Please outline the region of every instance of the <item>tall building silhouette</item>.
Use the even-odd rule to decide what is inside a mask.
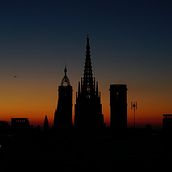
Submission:
[[[70,82],[67,76],[67,70],[65,66],[64,72],[64,76],[61,82],[61,84],[58,89],[58,103],[57,108],[55,112],[54,119],[54,127],[55,129],[59,128],[64,129],[71,128],[72,126],[72,85],[71,87]]]
[[[127,86],[123,84],[114,84],[110,85],[110,127],[113,129],[123,129],[127,128]]]
[[[82,78],[81,76],[81,82],[78,83],[78,91],[76,94],[75,114],[74,122],[76,128],[81,128],[85,129],[94,128],[98,128],[103,127],[104,122],[102,112],[102,108],[99,90],[98,89],[98,82],[95,83],[95,78],[93,77],[91,60],[90,53],[90,48],[89,39],[87,36],[86,52],[85,65],[84,70],[84,74]]]

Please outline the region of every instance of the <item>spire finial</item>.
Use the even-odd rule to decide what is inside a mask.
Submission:
[[[90,49],[89,40],[89,34],[87,34],[87,46],[86,44],[87,49]]]
[[[65,76],[67,76],[67,70],[66,65],[64,70]]]
[[[89,40],[89,34],[87,34],[87,40]]]
[[[71,85],[70,84],[70,82],[67,75],[67,69],[65,65],[64,74],[65,74],[62,80],[61,85],[64,86],[66,85],[67,86]]]
[[[92,93],[94,89],[93,82],[93,78],[92,69],[91,60],[90,55],[91,57],[90,52],[90,47],[88,35],[87,35],[86,50],[86,55],[85,62],[84,71],[83,84],[83,88],[87,93],[88,91],[90,95],[91,91]],[[82,85],[81,88],[82,90]]]
[[[86,48],[86,57],[88,58],[89,57],[90,59],[90,46],[89,39],[89,35],[87,34]]]

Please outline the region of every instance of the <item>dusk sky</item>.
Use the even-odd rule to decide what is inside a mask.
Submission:
[[[68,76],[73,87],[73,106],[75,103],[76,88],[83,73],[85,57],[86,35],[89,34],[90,40],[92,62],[94,75],[99,82],[99,89],[101,92],[101,99],[103,107],[103,112],[106,123],[109,124],[109,113],[110,95],[109,90],[110,84],[127,84],[128,90],[128,124],[133,125],[133,113],[130,108],[131,101],[137,101],[138,107],[136,114],[136,125],[143,124],[161,125],[162,114],[167,113],[172,113],[172,0],[166,0],[84,0],[66,0],[56,1],[49,0],[45,1],[41,0],[2,0],[0,3],[0,120],[5,120],[10,121],[10,117],[29,117],[32,124],[42,123],[46,114],[52,122],[57,104],[58,97],[57,96],[58,87],[64,74],[64,67],[66,64],[68,71]]]

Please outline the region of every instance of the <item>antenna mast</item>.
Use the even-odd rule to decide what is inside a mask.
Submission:
[[[131,102],[131,110],[133,110],[134,114],[134,129],[135,127],[135,115],[137,108],[137,102],[135,101],[133,102]]]

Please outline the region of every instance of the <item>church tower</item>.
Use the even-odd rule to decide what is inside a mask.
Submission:
[[[64,129],[71,128],[72,126],[72,85],[71,87],[70,82],[67,76],[67,70],[65,66],[64,72],[64,76],[58,90],[58,103],[57,108],[55,112],[54,119],[54,128],[56,129],[61,128],[59,129]]]
[[[103,127],[104,123],[102,112],[102,108],[99,90],[98,89],[98,82],[95,82],[95,78],[93,77],[91,60],[90,53],[90,48],[89,39],[87,36],[86,53],[85,63],[84,70],[84,74],[82,78],[81,76],[81,82],[78,83],[78,91],[76,94],[75,114],[74,123],[75,127],[78,128],[88,129],[99,128]]]

